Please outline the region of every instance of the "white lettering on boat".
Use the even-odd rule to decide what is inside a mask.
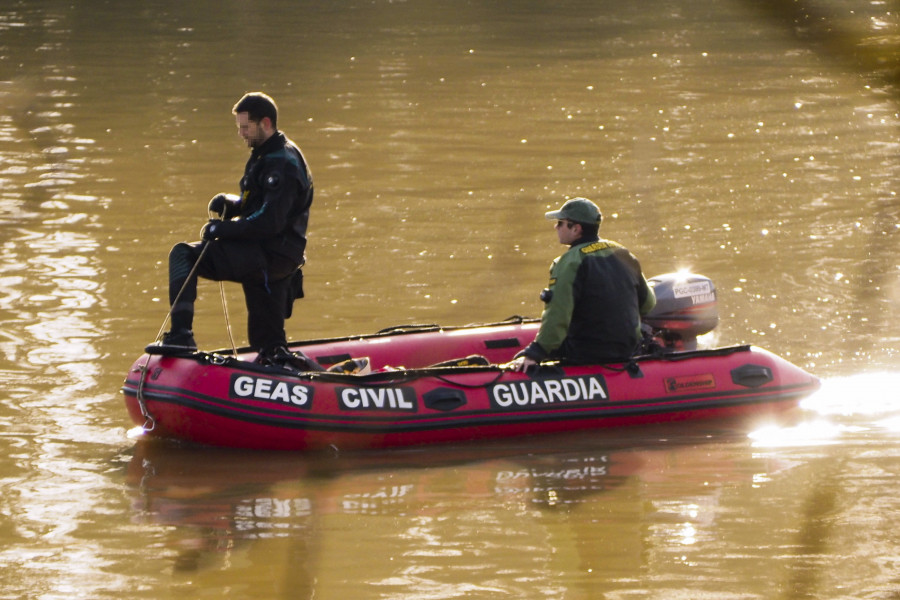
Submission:
[[[539,380],[520,381],[496,384],[488,388],[492,407],[504,409],[575,403],[593,402],[608,399],[608,393],[605,381],[601,375]]]
[[[313,394],[312,388],[299,384],[261,377],[238,374],[233,374],[231,379],[230,392],[230,398],[236,398],[262,400],[285,403],[300,407],[310,408]]]
[[[349,410],[386,410],[412,412],[416,412],[416,397],[413,389],[407,387],[401,388],[346,387],[336,389],[341,409]]]

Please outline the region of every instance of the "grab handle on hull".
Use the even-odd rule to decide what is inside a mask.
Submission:
[[[771,369],[765,366],[752,364],[746,364],[731,371],[731,376],[733,383],[746,387],[755,388],[762,386],[773,381],[773,374]]]
[[[446,412],[451,411],[465,405],[467,401],[464,392],[460,390],[448,388],[437,388],[426,393],[422,396],[425,407],[434,410]]]

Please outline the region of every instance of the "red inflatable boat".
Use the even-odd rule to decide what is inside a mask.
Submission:
[[[399,327],[367,335],[295,343],[290,346],[326,366],[359,357],[368,357],[371,373],[351,374],[257,366],[250,351],[193,352],[180,355],[145,354],[135,362],[123,386],[127,409],[133,421],[151,435],[217,446],[287,450],[377,448],[517,436],[683,420],[742,417],[788,410],[820,386],[817,378],[762,348],[742,346],[695,350],[695,336],[716,326],[715,290],[708,279],[698,276],[673,276],[651,279],[659,299],[657,308],[645,321],[656,341],[648,352],[621,363],[581,366],[546,364],[527,374],[506,370],[501,366],[535,337],[539,324],[536,320],[517,319],[493,324],[452,327],[424,326]]]

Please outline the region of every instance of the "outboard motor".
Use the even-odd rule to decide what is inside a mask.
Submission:
[[[697,349],[697,336],[713,331],[718,322],[717,298],[714,284],[709,278],[691,273],[669,273],[648,279],[649,285],[653,288],[657,301],[653,310],[642,318],[643,329],[652,337],[652,343],[668,351]]]

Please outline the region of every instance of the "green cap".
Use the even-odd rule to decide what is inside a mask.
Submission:
[[[546,218],[552,220],[563,219],[585,224],[599,225],[602,219],[602,216],[598,206],[588,199],[578,197],[565,202],[562,207],[558,210],[545,213]]]

